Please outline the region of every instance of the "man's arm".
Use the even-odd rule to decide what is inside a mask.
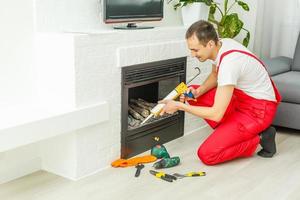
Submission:
[[[216,87],[217,85],[217,76],[216,65],[212,65],[212,70],[210,74],[206,79],[202,85],[196,90],[198,90],[197,93],[197,97],[198,97],[204,94],[211,89]]]
[[[200,117],[218,122],[222,119],[229,104],[231,100],[234,89],[234,85],[225,85],[227,86],[222,86],[217,88],[213,106],[211,107],[192,106],[180,102],[176,102],[179,110],[183,110],[184,111]],[[168,109],[166,104],[164,111],[163,109],[163,113],[166,112],[168,113],[167,109]]]

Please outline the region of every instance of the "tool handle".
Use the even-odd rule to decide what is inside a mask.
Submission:
[[[168,178],[165,176],[163,176],[159,177],[163,180],[170,182],[173,182],[173,179],[169,178]]]
[[[188,93],[184,93],[184,96],[194,99],[195,98],[192,92],[191,91]]]
[[[185,175],[189,177],[201,176],[205,176],[207,174],[204,172],[191,172]]]
[[[171,178],[172,175],[168,175],[162,172],[158,172],[153,170],[149,170],[150,174],[155,175],[153,176],[157,176],[156,177],[169,182],[174,182],[172,181],[176,179]]]
[[[140,175],[141,169],[137,168],[139,169],[136,170],[135,177],[138,177]]]
[[[177,177],[169,174],[165,174],[165,177],[169,179],[177,180]]]

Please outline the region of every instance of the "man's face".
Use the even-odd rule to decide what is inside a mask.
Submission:
[[[212,42],[214,41],[209,41],[206,46],[202,45],[199,41],[195,34],[193,36],[187,39],[187,43],[188,47],[191,51],[191,53],[192,57],[196,57],[200,62],[204,62],[208,59],[211,59],[212,51]]]

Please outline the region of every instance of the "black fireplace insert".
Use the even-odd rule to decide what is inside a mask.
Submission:
[[[150,110],[157,104],[158,100],[162,99],[180,83],[185,82],[186,74],[186,57],[172,59],[161,61],[130,66],[122,68],[121,107],[121,158],[128,158],[148,150],[153,146],[157,144],[163,144],[179,137],[183,136],[184,126],[184,113],[180,111],[170,115],[165,115],[161,117],[155,117],[148,122],[142,125],[139,124],[150,114]]]

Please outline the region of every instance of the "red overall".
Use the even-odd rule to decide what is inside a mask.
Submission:
[[[213,165],[234,159],[240,157],[248,157],[252,156],[260,142],[259,133],[269,127],[276,113],[277,106],[281,100],[281,97],[277,89],[272,80],[271,80],[276,97],[277,102],[267,100],[257,99],[248,95],[239,89],[234,89],[233,96],[221,121],[217,122],[209,120],[206,120],[211,127],[215,129],[214,131],[204,142],[198,149],[198,156],[202,161],[204,163],[208,165]],[[190,105],[211,107],[214,103],[216,88],[214,88],[198,98],[197,101],[188,101]],[[259,61],[264,67],[264,64],[256,57],[248,52],[237,50],[231,50],[222,54],[220,58],[220,65],[224,56],[234,52],[248,55]],[[200,87],[195,85],[191,86],[195,88]]]

